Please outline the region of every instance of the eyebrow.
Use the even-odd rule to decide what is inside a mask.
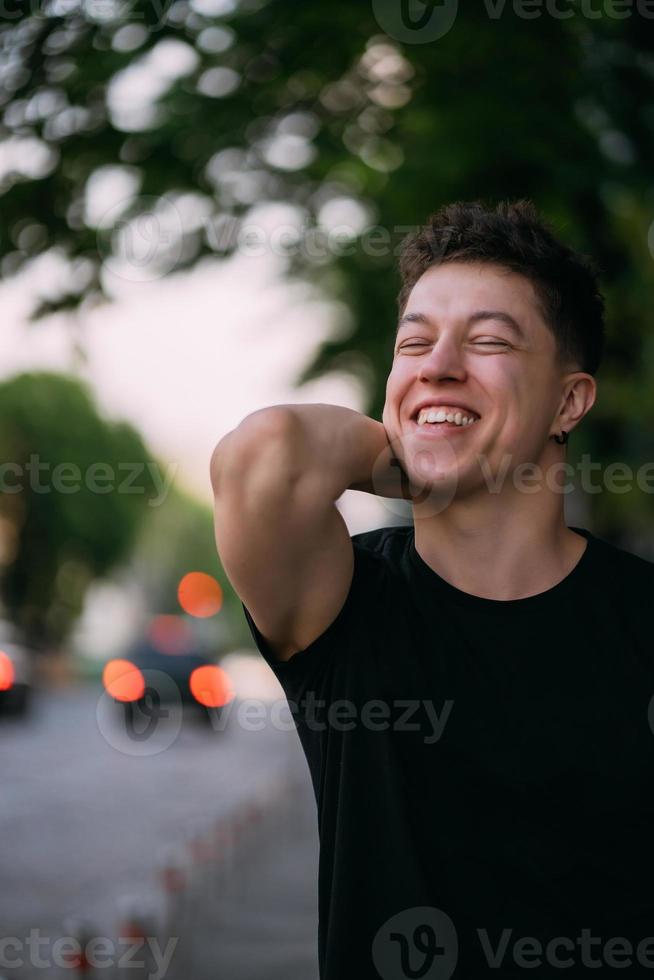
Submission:
[[[521,326],[511,315],[504,311],[498,310],[477,310],[468,317],[467,323],[468,327],[478,322],[489,320],[496,320],[501,322],[512,330],[520,339],[525,340],[525,335]],[[430,326],[431,324],[429,317],[419,312],[403,314],[398,323],[396,333],[396,338],[402,326],[409,323],[419,323]]]

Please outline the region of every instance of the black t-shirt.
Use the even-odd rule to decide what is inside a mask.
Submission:
[[[318,957],[322,980],[400,980],[417,976],[427,980],[585,976],[654,976],[654,705],[654,647],[652,641],[653,564],[574,527],[589,542],[575,568],[549,591],[506,602],[478,597],[455,588],[427,565],[416,551],[413,524],[354,534],[354,576],[345,604],[324,633],[287,662],[278,662],[244,605],[245,616],[258,648],[283,685],[307,760],[317,801],[320,842]]]

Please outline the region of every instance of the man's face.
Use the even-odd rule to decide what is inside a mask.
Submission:
[[[412,483],[419,487],[456,485],[457,496],[488,486],[489,474],[511,473],[519,463],[540,463],[547,446],[552,424],[561,406],[563,374],[556,358],[555,338],[543,319],[530,280],[496,265],[454,262],[428,269],[415,285],[408,298],[395,343],[392,367],[387,382],[383,421],[391,443]],[[417,406],[434,401],[457,404],[473,411],[476,421],[460,427],[454,423],[418,422]]]

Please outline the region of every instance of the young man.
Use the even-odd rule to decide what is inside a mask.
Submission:
[[[319,959],[322,980],[512,977],[575,977],[613,968],[629,976],[654,976],[654,717],[654,675],[649,603],[654,595],[654,565],[564,521],[566,439],[593,406],[603,345],[603,305],[591,265],[555,239],[528,202],[487,209],[476,203],[447,206],[405,243],[401,260],[400,318],[381,422],[333,405],[277,405],[251,414],[218,444],[211,461],[217,548],[259,650],[279,678],[291,705],[313,780],[320,830]],[[347,488],[412,500],[414,523],[350,535],[334,503]]]

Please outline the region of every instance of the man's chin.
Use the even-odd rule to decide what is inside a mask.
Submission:
[[[405,472],[411,488],[413,495],[426,496],[449,494],[459,486],[461,473],[456,469],[435,470],[431,467],[428,471],[413,467],[405,467]]]

